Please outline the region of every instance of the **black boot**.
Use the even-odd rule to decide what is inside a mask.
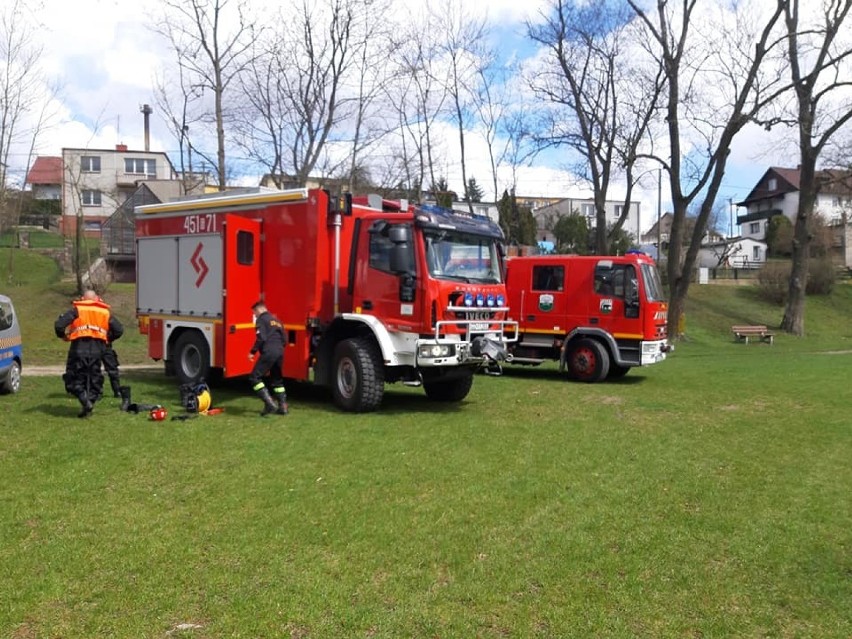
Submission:
[[[81,404],[81,410],[78,414],[78,418],[86,418],[90,416],[93,411],[93,405],[91,401],[85,396],[80,396],[79,400]]]
[[[286,393],[280,392],[276,393],[276,397],[278,405],[276,412],[276,414],[283,415],[288,415],[289,411],[287,400]]]
[[[120,381],[116,378],[110,377],[110,384],[115,398],[119,398],[122,397],[121,392],[121,388]]]
[[[127,386],[121,386],[119,390],[121,401],[120,410],[124,412],[128,412],[131,401],[131,387]]]
[[[265,416],[271,414],[276,413],[278,409],[278,405],[273,400],[268,389],[266,388],[262,388],[257,391],[258,395],[264,403],[264,408],[260,415]]]

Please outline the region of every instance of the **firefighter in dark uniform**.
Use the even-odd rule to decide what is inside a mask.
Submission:
[[[71,342],[63,378],[67,392],[73,395],[80,401],[81,410],[77,417],[86,418],[92,413],[94,404],[101,398],[104,378],[101,365],[108,337],[111,333],[117,340],[123,333],[123,327],[119,321],[112,316],[109,305],[101,300],[94,291],[86,290],[80,300],[75,301],[72,308],[58,317],[54,325],[56,336]]]
[[[253,360],[259,351],[260,355],[255,362],[249,377],[252,388],[265,403],[261,416],[272,414],[287,415],[289,411],[282,376],[285,337],[283,327],[279,319],[269,312],[264,302],[260,301],[251,306],[255,315],[256,339],[249,354],[249,359]],[[265,382],[263,377],[269,375],[269,387]]]

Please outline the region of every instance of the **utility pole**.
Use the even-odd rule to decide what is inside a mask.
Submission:
[[[734,226],[733,219],[734,221],[733,214],[734,210],[733,206],[733,202],[732,198],[729,198],[729,205],[730,209],[729,216],[729,237],[733,238],[733,230]]]

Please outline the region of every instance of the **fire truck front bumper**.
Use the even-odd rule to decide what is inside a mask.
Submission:
[[[670,349],[665,340],[660,341],[645,341],[641,343],[641,365],[650,365],[664,361]]]
[[[417,366],[422,367],[438,367],[498,363],[510,360],[511,356],[501,340],[487,336],[477,336],[471,341],[419,340],[417,346]]]

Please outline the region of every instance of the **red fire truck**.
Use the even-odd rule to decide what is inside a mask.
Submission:
[[[508,259],[506,280],[511,318],[519,322],[519,339],[508,346],[514,364],[538,365],[547,360],[559,360],[561,370],[567,369],[570,378],[587,382],[598,382],[626,374],[630,368],[664,361],[668,350],[666,329],[667,307],[657,268],[653,260],[645,254],[630,252],[623,256],[592,256],[558,255],[514,257]]]
[[[281,191],[267,189],[136,207],[137,316],[141,332],[147,336],[149,357],[164,361],[166,373],[176,375],[182,384],[216,376],[246,376],[252,365],[247,356],[255,337],[251,305],[260,298],[285,326],[284,378],[309,381],[331,389],[335,404],[345,411],[362,412],[379,407],[386,383],[399,382],[422,386],[430,400],[462,401],[471,389],[474,372],[483,367],[495,373],[507,355],[506,341],[517,338],[517,325],[507,320],[500,227],[485,217],[460,215],[437,207],[415,206],[374,196],[331,198],[326,191],[301,189]]]

